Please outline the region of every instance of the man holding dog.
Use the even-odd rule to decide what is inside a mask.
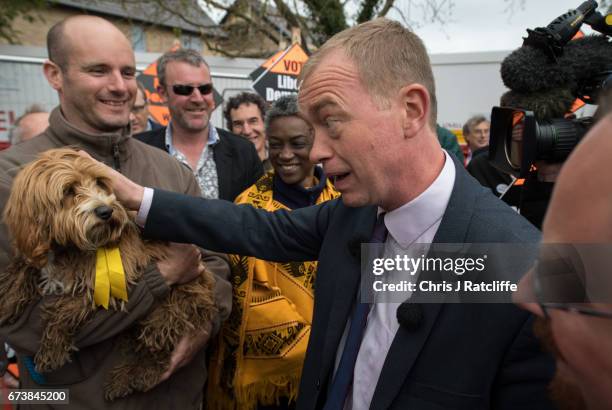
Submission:
[[[58,92],[60,104],[51,114],[49,128],[34,141],[26,141],[0,154],[0,206],[4,209],[13,179],[23,165],[35,159],[38,154],[49,149],[65,146],[78,147],[127,176],[141,183],[191,195],[200,195],[197,182],[189,170],[162,151],[130,138],[129,116],[136,92],[135,65],[134,54],[129,41],[116,27],[101,18],[90,16],[75,16],[62,21],[50,29],[47,39],[49,59],[44,64],[44,73],[51,86]],[[32,357],[36,353],[41,336],[40,312],[46,296],[36,305],[27,307],[16,323],[0,327],[0,335],[17,351],[20,367],[21,389],[69,388],[71,408],[103,409],[168,408],[199,409],[206,377],[206,368],[203,345],[229,314],[231,303],[231,286],[224,278],[230,273],[225,256],[205,251],[203,261],[216,276],[215,297],[220,312],[208,329],[198,329],[198,334],[183,339],[159,385],[145,393],[137,393],[110,403],[104,401],[103,390],[105,377],[121,357],[118,337],[135,322],[144,317],[167,293],[173,284],[188,282],[200,274],[201,250],[192,245],[170,244],[167,258],[146,268],[141,281],[130,289],[126,312],[101,309],[75,336],[77,351],[72,353],[72,361],[56,371],[40,374],[33,369]],[[10,242],[3,224],[0,231],[0,266],[7,267],[10,256]]]
[[[406,304],[380,303],[369,306],[359,300],[360,264],[359,243],[375,241],[406,246],[411,243],[536,243],[540,236],[534,227],[476,183],[463,169],[463,165],[441,149],[435,133],[436,103],[434,80],[426,49],[418,37],[398,23],[380,18],[341,32],[324,44],[303,67],[299,98],[302,112],[315,128],[314,144],[310,154],[312,163],[320,163],[342,195],[341,199],[289,212],[259,212],[252,208],[144,188],[115,173],[113,179],[118,197],[131,209],[140,209],[146,237],[191,242],[219,250],[277,261],[319,260],[312,328],[299,393],[297,409],[550,409],[545,387],[553,373],[553,360],[541,351],[532,334],[533,317],[509,304]],[[165,229],[170,220],[174,229]]]

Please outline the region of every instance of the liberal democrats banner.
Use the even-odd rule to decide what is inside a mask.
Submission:
[[[277,53],[263,63],[263,64],[249,75],[253,81],[252,87],[266,102],[271,103],[275,101],[283,95],[296,94],[298,90],[297,84],[297,80],[303,65],[309,58],[299,44],[296,43],[285,50]]]

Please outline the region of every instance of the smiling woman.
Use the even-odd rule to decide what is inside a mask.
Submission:
[[[294,407],[311,326],[314,300],[313,287],[317,265],[316,261],[279,264],[246,256],[232,255],[233,304],[232,314],[220,333],[218,348],[211,363],[208,403],[210,409],[285,409]],[[236,203],[247,204],[272,212],[281,209],[297,209],[337,198],[339,194],[325,176],[321,168],[310,162],[309,156],[313,141],[312,127],[299,115],[295,95],[278,99],[267,112],[265,122],[269,145],[269,158],[274,170],[266,174],[236,199]]]
[[[308,123],[297,115],[277,117],[268,123],[267,131],[269,146],[269,159],[273,167],[276,174],[281,178],[283,182],[290,185],[297,184],[304,188],[310,188],[314,185],[315,177],[314,173],[315,165],[309,161],[309,155],[313,140],[312,130]]]

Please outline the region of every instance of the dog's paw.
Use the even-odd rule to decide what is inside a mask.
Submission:
[[[115,399],[124,397],[134,392],[134,385],[133,378],[138,376],[133,373],[133,367],[127,366],[120,366],[113,369],[110,373],[107,381],[104,386],[104,391],[106,400],[111,401],[115,400]]]
[[[41,350],[36,354],[34,358],[35,366],[36,371],[40,373],[46,373],[58,369],[67,363],[71,362],[70,349],[66,350],[60,349],[55,349],[51,350]]]
[[[113,401],[120,398],[126,397],[134,391],[132,387],[128,384],[124,384],[119,382],[115,380],[112,380],[104,385],[104,392],[105,400],[112,402]]]

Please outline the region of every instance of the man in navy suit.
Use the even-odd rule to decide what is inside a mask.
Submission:
[[[246,207],[143,188],[115,174],[114,183],[117,194],[128,207],[138,211],[145,237],[195,243],[206,248],[279,261],[319,260],[312,329],[300,387],[297,409],[422,409],[551,409],[545,390],[553,372],[553,361],[541,351],[532,334],[532,316],[509,304],[401,304],[413,309],[399,309],[400,303],[376,303],[370,307],[359,302],[360,262],[359,243],[372,241],[377,216],[382,214],[388,234],[382,237],[386,245],[408,246],[412,243],[535,243],[540,239],[537,230],[470,177],[459,162],[442,150],[436,136],[436,105],[434,79],[424,45],[418,37],[395,22],[379,18],[336,34],[303,67],[299,101],[304,114],[316,132],[310,160],[321,164],[343,194],[339,200],[290,212],[267,213]],[[532,261],[508,261],[507,269],[518,278]]]

